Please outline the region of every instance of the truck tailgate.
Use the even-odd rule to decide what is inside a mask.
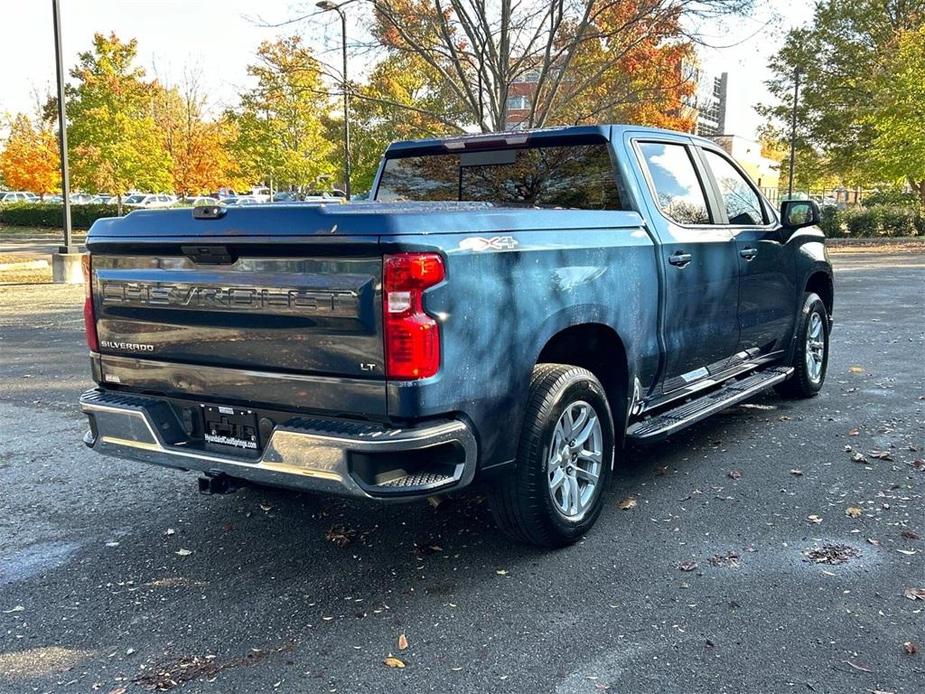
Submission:
[[[110,248],[92,253],[92,282],[99,348],[105,366],[107,355],[136,359],[139,371],[169,379],[170,370],[163,363],[176,364],[176,377],[217,368],[250,372],[250,377],[230,380],[240,384],[238,400],[265,401],[272,399],[272,381],[311,383],[318,377],[359,380],[381,387],[384,412],[383,341],[381,331],[381,257],[377,253],[365,255],[346,254],[336,248],[307,244],[281,247],[251,244],[240,238],[233,243],[204,246],[165,245]],[[310,392],[288,404],[313,409]],[[197,389],[184,388],[185,379],[177,378],[170,390],[174,393]],[[329,392],[322,409],[350,408],[332,401]],[[107,378],[104,367],[103,378],[111,384],[123,382],[124,375]],[[247,392],[261,374],[259,392]],[[154,385],[141,380],[136,387],[155,389]],[[125,359],[113,359],[111,364],[125,366]]]

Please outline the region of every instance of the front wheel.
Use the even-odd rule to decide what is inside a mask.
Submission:
[[[560,547],[577,541],[593,526],[602,509],[602,493],[611,471],[614,452],[614,432],[610,409],[602,386],[592,373],[583,368],[559,364],[539,364],[533,370],[526,414],[514,468],[504,476],[490,493],[493,514],[500,529],[514,540],[544,547]]]
[[[806,292],[803,307],[799,316],[793,362],[794,375],[789,379],[775,387],[781,395],[794,398],[807,398],[815,396],[822,387],[826,373],[829,354],[829,317],[824,303],[816,293]]]

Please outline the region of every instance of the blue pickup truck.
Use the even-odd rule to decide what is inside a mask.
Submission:
[[[95,387],[80,399],[90,424],[84,442],[98,452],[200,473],[200,491],[225,492],[249,482],[391,502],[453,492],[479,479],[488,493],[499,528],[516,540],[550,548],[574,542],[590,529],[602,509],[602,491],[625,445],[660,439],[772,386],[788,397],[811,397],[825,380],[833,301],[832,273],[813,201],[788,201],[775,211],[737,164],[716,144],[687,134],[629,126],[585,126],[395,143],[386,150],[368,203],[324,206],[293,204],[141,211],[95,223],[87,238],[85,319]]]

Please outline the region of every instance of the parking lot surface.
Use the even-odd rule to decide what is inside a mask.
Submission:
[[[80,442],[85,426],[75,400],[90,384],[81,317],[82,287],[0,286],[0,692],[130,692],[154,689],[188,692],[621,692],[751,692],[925,692],[925,433],[925,255],[836,255],[836,321],[828,379],[819,398],[788,402],[768,393],[651,448],[625,452],[599,523],[580,544],[551,554],[511,544],[498,534],[479,490],[442,502],[384,506],[253,488],[226,496],[200,497],[194,475],[93,455]],[[391,655],[406,666],[392,669],[382,662]]]

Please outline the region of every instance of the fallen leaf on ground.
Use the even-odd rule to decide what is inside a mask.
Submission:
[[[860,463],[864,464],[869,463],[867,459],[861,452],[856,452],[851,456],[851,460],[856,463]]]
[[[878,459],[886,461],[894,461],[890,451],[882,450],[873,450],[868,453],[873,458]]]
[[[901,549],[897,549],[897,552],[901,553],[905,555],[909,555],[909,556],[917,554],[917,550],[914,549],[910,550]]]
[[[261,503],[260,507],[264,512],[268,512],[273,509],[271,505],[269,505]]]
[[[919,535],[915,532],[911,530],[904,530],[900,535],[905,539],[911,540],[915,540],[919,539]]]
[[[679,563],[678,568],[682,571],[686,572],[690,572],[696,570],[698,566],[697,562],[689,560]]]
[[[393,656],[388,656],[382,661],[387,667],[401,669],[406,667],[406,664],[401,660]]]
[[[918,647],[914,642],[908,641],[903,644],[904,652],[909,655],[913,655],[918,652]]]
[[[921,471],[925,471],[925,460],[921,459],[915,459],[911,464],[914,469]]]
[[[925,601],[925,588],[907,587],[904,591],[903,596],[911,600],[921,600]]]
[[[399,649],[403,651],[407,649],[409,645],[406,635],[403,633],[399,635],[397,643]]]
[[[812,523],[816,524],[820,524],[821,523],[823,519],[819,516],[814,514],[807,516],[807,520]]]
[[[849,372],[857,374],[864,373],[865,371],[864,367],[856,365],[854,365],[849,367]]]
[[[504,576],[508,575],[508,571],[503,569],[499,570],[497,570],[496,573],[497,575]]]
[[[737,480],[741,478],[742,474],[741,470],[733,469],[728,472],[727,475],[730,479]]]
[[[855,557],[859,556],[860,552],[856,549],[847,545],[837,545],[825,545],[813,548],[804,552],[808,560],[818,564],[824,564],[835,565],[844,563]]]
[[[356,532],[341,525],[337,525],[327,529],[325,536],[327,540],[340,547],[345,547],[351,543]]]
[[[634,497],[628,497],[619,502],[618,507],[621,510],[629,510],[637,507],[638,503],[637,499]]]
[[[165,530],[165,535],[170,536],[174,535],[176,531],[172,528],[169,528]]]
[[[850,430],[849,431],[847,435],[851,437],[855,437],[859,436],[860,432],[859,428],[854,428]]]
[[[187,549],[182,548],[175,552],[176,555],[181,556],[187,556],[192,554],[192,551]]]
[[[25,610],[24,606],[20,605],[16,605],[16,606],[8,610],[3,611],[4,614],[10,614],[24,611]]]
[[[803,474],[802,470],[795,468],[789,470],[790,474],[791,474],[798,477],[803,475]]]
[[[863,512],[861,508],[854,506],[850,506],[846,508],[845,513],[848,516],[852,518],[857,518],[861,516]]]

